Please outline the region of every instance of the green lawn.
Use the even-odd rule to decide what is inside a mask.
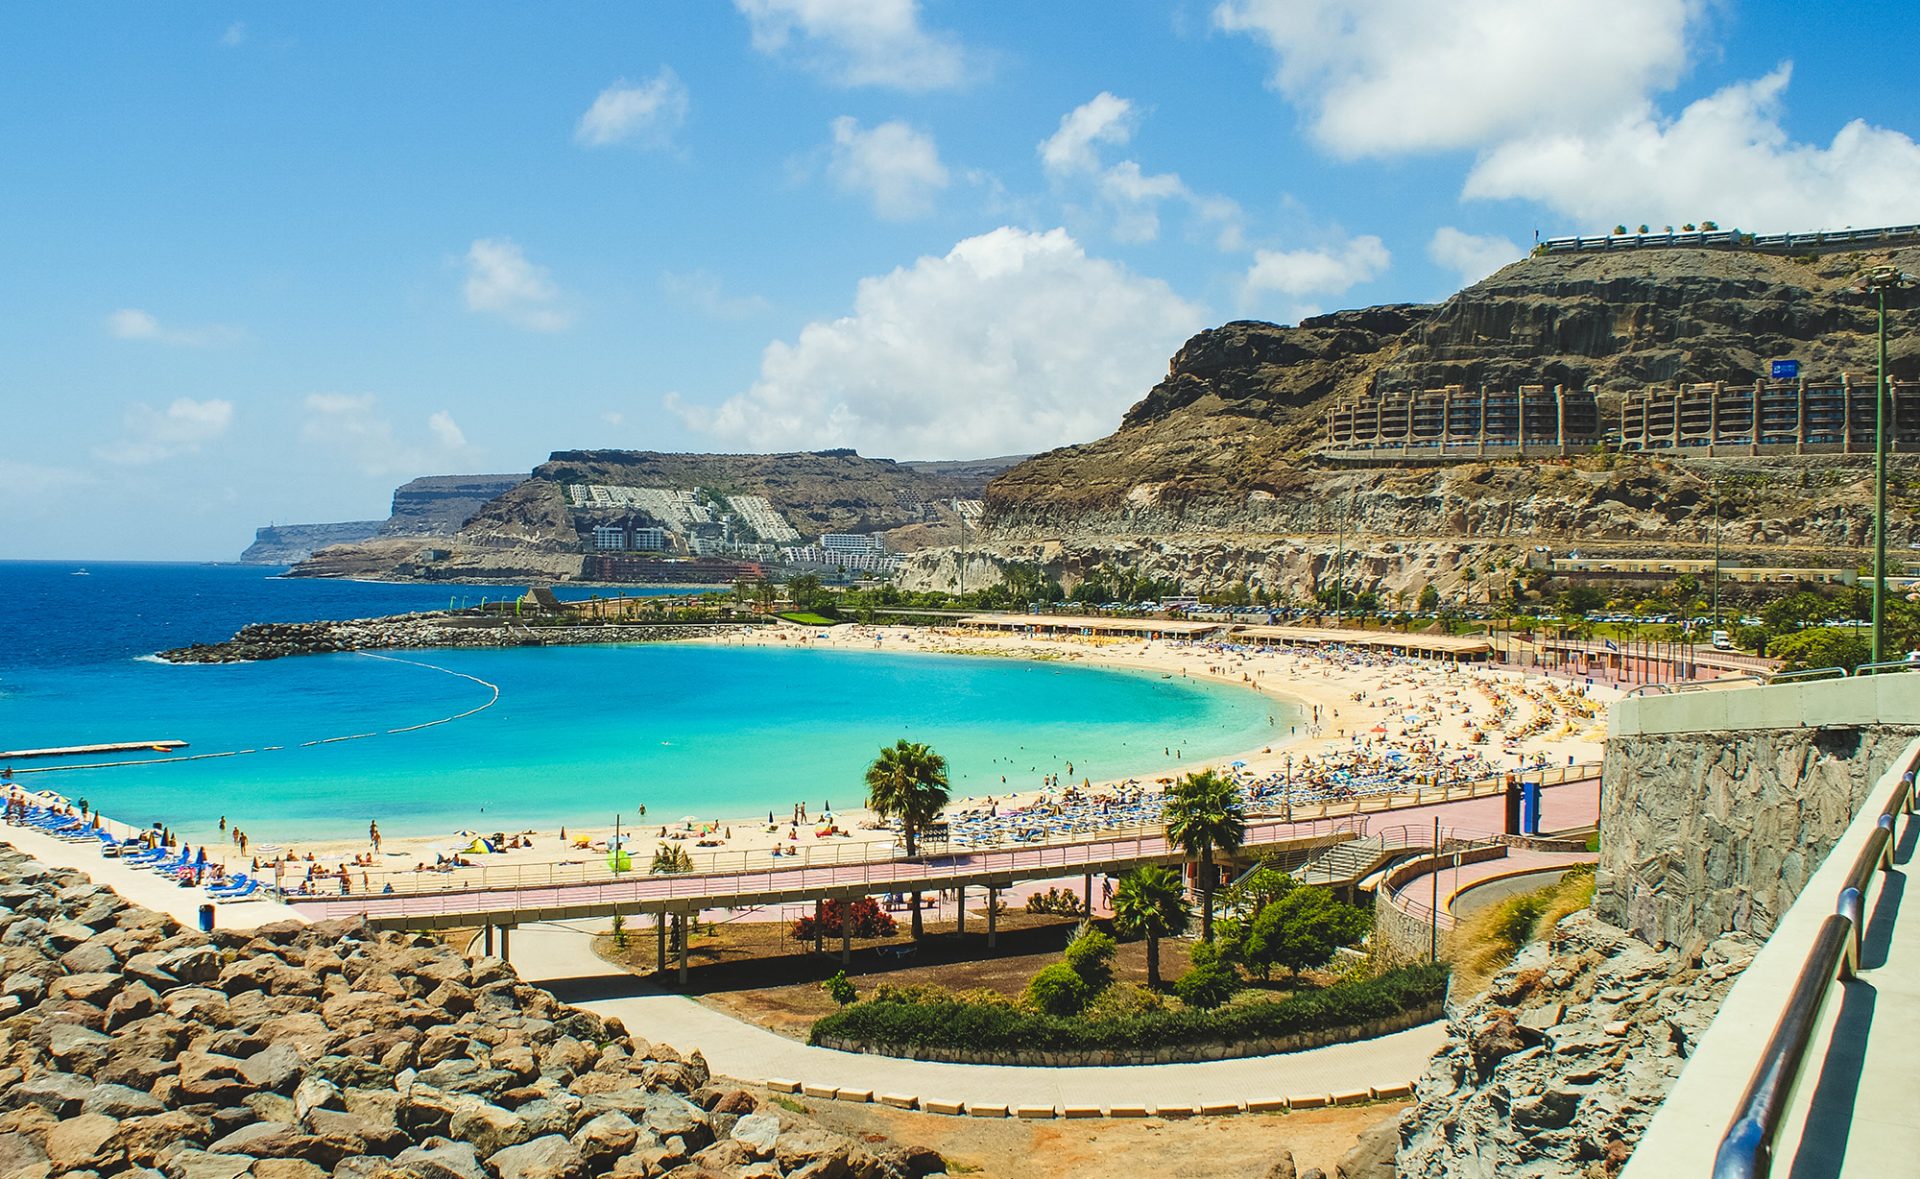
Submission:
[[[837,620],[827,618],[821,615],[813,613],[796,613],[782,613],[778,616],[784,620],[803,625],[816,626],[832,626],[837,624]]]

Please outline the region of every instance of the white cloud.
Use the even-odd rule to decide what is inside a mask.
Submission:
[[[1093,149],[1096,144],[1121,146],[1130,142],[1137,119],[1132,102],[1105,91],[1063,116],[1055,133],[1038,146],[1045,169],[1053,176],[1097,171],[1101,160]]]
[[[1336,296],[1385,272],[1391,261],[1390,254],[1379,237],[1363,234],[1332,248],[1288,251],[1256,250],[1254,261],[1243,280],[1243,293],[1249,300],[1265,292],[1276,292],[1294,298],[1313,296]]]
[[[582,145],[596,147],[631,141],[647,147],[665,146],[686,121],[690,105],[688,90],[670,67],[663,66],[652,80],[632,86],[623,78],[602,91],[576,124],[574,140]]]
[[[1724,227],[1768,232],[1911,223],[1920,186],[1920,145],[1905,134],[1856,120],[1843,126],[1826,147],[1794,142],[1781,124],[1783,97],[1792,75],[1789,64],[1758,79],[1731,85],[1686,107],[1677,119],[1663,119],[1647,105],[1594,133],[1554,132],[1525,137],[1492,150],[1477,163],[1465,183],[1466,197],[1536,199],[1599,230],[1618,222],[1676,224],[1712,219]]]
[[[465,302],[469,310],[497,315],[518,326],[534,331],[557,332],[569,327],[572,316],[559,306],[562,296],[546,268],[530,262],[517,244],[506,238],[484,238],[473,241],[466,256],[467,272],[464,287]]]
[[[1149,173],[1132,158],[1106,164],[1099,149],[1129,145],[1138,122],[1138,112],[1131,101],[1104,91],[1061,118],[1057,131],[1037,146],[1045,172],[1057,186],[1069,190],[1084,185],[1095,203],[1105,211],[1115,238],[1128,243],[1156,240],[1160,230],[1159,211],[1162,203],[1175,198],[1189,205],[1202,221],[1216,226],[1217,244],[1226,251],[1243,248],[1242,216],[1239,206],[1227,197],[1194,193],[1176,173]]]
[[[105,462],[123,465],[146,465],[182,454],[197,452],[201,447],[225,434],[233,422],[234,404],[222,399],[196,400],[178,397],[162,410],[140,402],[130,406],[123,416],[124,438],[93,449],[95,457]]]
[[[153,314],[139,308],[120,308],[106,316],[106,326],[110,335],[120,340],[154,342],[179,347],[216,347],[236,342],[244,336],[239,329],[227,325],[215,324],[186,328],[164,326]]]
[[[472,449],[448,410],[436,411],[425,420],[428,441],[422,445],[399,438],[391,421],[380,412],[373,394],[318,393],[304,398],[301,436],[307,442],[342,455],[368,476],[382,477],[398,475],[415,476],[443,471],[448,461],[471,458]]]
[[[1427,254],[1435,263],[1456,273],[1464,287],[1489,276],[1502,267],[1524,256],[1525,251],[1507,238],[1496,235],[1473,235],[1450,226],[1437,229],[1429,242]]]
[[[795,55],[806,67],[843,86],[885,86],[917,93],[961,86],[976,69],[971,56],[951,34],[922,28],[918,0],[734,0],[735,6],[749,21],[753,48],[771,56]]]
[[[229,25],[220,38],[220,44],[225,47],[238,47],[246,41],[248,33],[246,23],[236,21]]]
[[[765,312],[770,306],[768,300],[758,294],[732,295],[727,293],[719,277],[704,270],[682,273],[664,272],[661,279],[662,290],[672,299],[687,304],[716,319],[743,319]]]
[[[733,443],[769,449],[852,445],[867,453],[895,457],[960,457],[1034,450],[1102,436],[1113,429],[1123,411],[1163,374],[1167,356],[1206,321],[1206,311],[1177,297],[1163,282],[1131,273],[1114,262],[1088,257],[1063,228],[1040,233],[1005,227],[959,242],[949,253],[861,281],[849,316],[807,324],[795,342],[774,341],[764,351],[759,378],[750,389],[710,411],[667,399],[689,426]]]
[[[466,448],[468,444],[464,433],[447,410],[440,410],[430,415],[428,419],[429,429],[439,447],[449,450],[458,450]]]
[[[930,213],[935,195],[947,187],[950,178],[947,168],[941,163],[933,137],[898,120],[889,121],[864,130],[853,117],[842,116],[831,123],[834,142],[828,172],[840,189],[867,197],[878,215],[889,220],[905,220]]]
[[[1648,94],[1675,84],[1687,62],[1687,34],[1708,0],[1493,0],[1225,0],[1213,12],[1217,26],[1262,40],[1276,56],[1272,85],[1305,112],[1313,135],[1336,155],[1349,156],[1483,146],[1544,126],[1583,130],[1601,127],[1639,106]]]

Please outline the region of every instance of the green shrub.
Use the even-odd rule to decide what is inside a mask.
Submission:
[[[873,1002],[924,1003],[950,1000],[952,996],[950,992],[934,984],[918,983],[883,983],[874,991]]]
[[[1063,961],[1095,992],[1103,990],[1112,982],[1111,964],[1116,952],[1116,943],[1112,937],[1089,924],[1082,924],[1063,952]]]
[[[1217,1008],[1226,1003],[1241,988],[1241,979],[1231,966],[1214,956],[1209,956],[1205,959],[1196,961],[1174,984],[1174,992],[1179,999],[1190,1007],[1205,1009]]]
[[[1069,1018],[1030,1011],[988,991],[983,1002],[970,1002],[968,994],[928,1003],[856,1002],[817,1020],[810,1035],[816,1043],[826,1036],[902,1047],[969,1048],[1004,1050],[1139,1049],[1245,1041],[1348,1026],[1391,1016],[1441,1000],[1446,991],[1448,967],[1423,964],[1270,1002],[1228,1005],[1215,1010],[1180,1008],[1119,1013],[1126,1002],[1122,995],[1094,1006],[1095,1012],[1117,1012],[1112,1018]]]
[[[1109,986],[1095,996],[1082,1014],[1088,1021],[1107,1022],[1129,1019],[1165,1010],[1168,1005],[1166,999],[1159,993],[1137,983],[1121,982]]]
[[[1027,1005],[1043,1014],[1057,1016],[1074,1016],[1080,1014],[1091,997],[1092,992],[1086,981],[1070,966],[1063,962],[1051,964],[1040,970],[1029,982],[1023,995]]]
[[[834,1001],[844,1007],[855,1002],[858,997],[856,987],[848,978],[844,970],[840,970],[821,984]]]

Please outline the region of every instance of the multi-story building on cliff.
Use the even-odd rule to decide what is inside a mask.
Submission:
[[[1599,442],[1602,427],[1594,392],[1526,384],[1513,391],[1469,390],[1457,385],[1419,392],[1382,394],[1369,401],[1337,406],[1327,416],[1327,434],[1322,453],[1330,457],[1383,460],[1467,460],[1480,457],[1561,457]]]
[[[1708,456],[1775,454],[1872,453],[1875,444],[1877,383],[1872,378],[1858,382],[1845,375],[1837,381],[1756,382],[1752,385],[1690,384],[1672,388],[1651,388],[1624,396],[1618,418],[1618,443],[1623,450],[1696,452]],[[1896,451],[1920,450],[1920,383],[1892,382],[1889,386],[1889,449]]]

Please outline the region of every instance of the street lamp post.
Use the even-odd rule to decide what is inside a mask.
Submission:
[[[1913,287],[1914,279],[1891,266],[1880,266],[1871,271],[1864,280],[1865,287],[1876,295],[1878,315],[1878,355],[1875,424],[1875,489],[1871,661],[1878,662],[1885,660],[1885,618],[1887,509],[1886,505],[1888,440],[1887,435],[1888,394],[1886,368],[1887,345],[1886,304],[1888,292]]]

